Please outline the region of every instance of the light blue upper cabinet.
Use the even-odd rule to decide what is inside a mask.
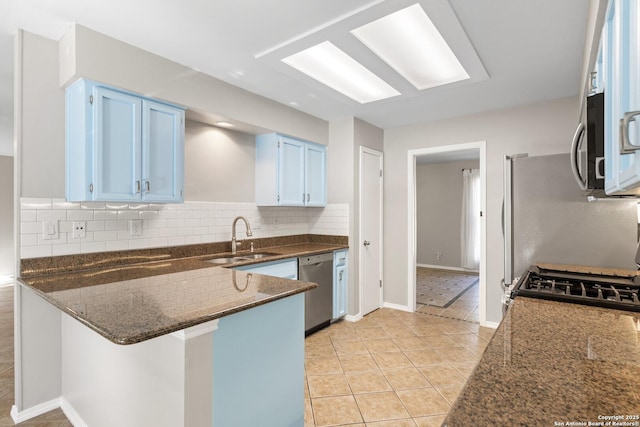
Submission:
[[[305,182],[306,206],[326,206],[326,147],[314,144],[306,144],[305,149],[306,169]]]
[[[260,206],[326,206],[326,147],[321,145],[273,133],[256,136],[256,165],[255,178],[256,204]]]
[[[136,193],[135,188],[141,169],[140,155],[141,149],[141,132],[142,126],[141,111],[142,99],[101,87],[95,87],[93,91],[93,114],[95,149],[95,156],[93,160],[95,171],[95,177],[92,181],[94,198],[91,200],[120,201],[140,201],[140,195]]]
[[[640,31],[639,27],[640,15],[640,6],[636,0],[610,0],[600,43],[600,51],[601,61],[598,65],[598,71],[604,74],[600,77],[605,95],[605,192],[611,195],[640,194]]]
[[[67,201],[97,201],[179,203],[183,201],[184,151],[184,109],[158,102],[87,80],[79,80],[66,90],[66,189]]]
[[[303,194],[305,193],[305,143],[286,137],[279,137],[278,160],[278,197],[279,205],[288,206],[304,206]],[[256,176],[257,180],[260,177]]]
[[[174,203],[183,200],[184,130],[184,110],[175,107],[148,100],[144,100],[142,105],[143,117],[142,150],[142,197],[144,201],[159,203]]]

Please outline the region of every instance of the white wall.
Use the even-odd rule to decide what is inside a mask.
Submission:
[[[14,153],[13,134],[13,117],[9,115],[3,116],[0,115],[0,156],[8,156],[13,157]]]
[[[504,272],[501,221],[503,190],[503,155],[525,152],[534,155],[568,152],[573,134],[575,130],[578,105],[577,98],[573,97],[549,102],[440,121],[386,130],[384,135],[385,171],[384,191],[385,207],[384,284],[384,300],[388,303],[408,306],[408,280],[407,273],[408,247],[407,222],[409,217],[407,211],[408,198],[407,150],[481,141],[486,141],[487,171],[487,199],[486,210],[487,232],[487,321],[498,322],[501,318],[501,281]]]
[[[479,168],[479,160],[465,160],[441,163],[422,164],[416,166],[416,241],[417,249],[416,260],[417,264],[435,265],[445,267],[461,268],[461,229],[463,182],[461,168]],[[437,258],[436,253],[442,253],[441,259]]]
[[[13,231],[14,225],[13,200],[14,189],[13,164],[14,158],[0,155],[0,284],[9,281],[9,276],[14,276],[14,238]]]

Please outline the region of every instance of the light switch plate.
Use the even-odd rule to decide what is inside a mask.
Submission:
[[[143,234],[142,231],[142,220],[129,220],[129,234],[132,236],[140,236]]]
[[[43,240],[53,240],[59,238],[59,232],[58,221],[56,220],[50,221],[52,220],[46,220],[42,222],[43,227],[42,236]]]

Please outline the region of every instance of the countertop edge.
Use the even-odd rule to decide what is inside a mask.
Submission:
[[[120,345],[128,345],[142,342],[185,329],[213,320],[218,319],[253,308],[308,291],[317,287],[316,283],[295,281],[298,285],[302,285],[295,289],[275,295],[271,297],[227,309],[214,313],[209,316],[205,316],[192,320],[182,322],[172,327],[168,328],[159,329],[147,334],[139,334],[125,337],[112,335],[105,330],[63,304],[59,304],[56,300],[51,298],[45,293],[17,279],[17,281],[20,285],[30,289],[45,300],[66,314],[77,320],[112,343]],[[294,281],[290,279],[281,279],[284,281]]]

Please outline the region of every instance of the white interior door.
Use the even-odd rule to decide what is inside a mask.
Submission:
[[[382,172],[383,160],[382,153],[362,147],[360,154],[360,238],[360,255],[361,308],[361,312],[363,316],[381,307],[382,303],[382,185]]]

